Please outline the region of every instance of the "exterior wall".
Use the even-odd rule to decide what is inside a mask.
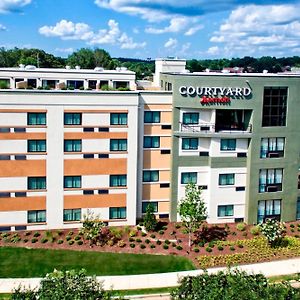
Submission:
[[[180,197],[178,176],[181,168],[196,167],[200,169],[204,167],[210,168],[212,174],[215,169],[243,168],[245,191],[235,191],[239,198],[229,197],[235,202],[239,199],[239,208],[234,208],[234,215],[237,219],[244,218],[249,223],[257,223],[258,200],[281,199],[281,220],[286,221],[296,220],[296,205],[299,194],[297,183],[299,162],[300,136],[296,119],[300,107],[299,94],[299,77],[288,75],[220,75],[212,75],[208,73],[204,75],[198,74],[177,75],[163,74],[161,80],[172,83],[173,89],[173,117],[172,170],[172,201],[171,218],[174,222],[177,218],[176,209]],[[262,115],[264,87],[288,87],[287,111],[286,126],[270,127],[262,127]],[[179,92],[180,86],[207,87],[226,87],[251,88],[252,92],[249,97],[232,97],[230,104],[220,103],[200,104],[201,97],[194,95],[183,96]],[[251,111],[249,127],[241,131],[216,131],[210,122],[214,123],[217,117],[215,111],[227,109],[239,109]],[[269,168],[282,168],[284,173],[281,192],[258,193],[259,177],[260,170]],[[284,137],[286,141],[284,158],[260,158],[261,139],[267,137]],[[202,124],[208,128],[202,131],[200,123],[197,130],[189,130],[181,125],[182,113],[191,111],[200,112],[200,120]],[[195,151],[186,151],[181,149],[181,137],[189,137],[198,138],[201,146]],[[236,151],[220,151],[220,138],[236,139]],[[220,201],[218,194],[211,194],[209,199],[208,208]],[[219,221],[214,218],[215,212],[211,210],[210,216],[213,221]],[[201,156],[202,149],[208,151],[207,156]],[[212,182],[217,182],[218,178],[213,178]],[[227,201],[228,197],[223,197],[222,201]]]

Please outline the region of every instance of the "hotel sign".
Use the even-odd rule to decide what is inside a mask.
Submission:
[[[184,86],[179,86],[179,93],[183,96],[189,96],[193,97],[197,96],[201,97],[200,104],[229,104],[231,101],[231,97],[238,98],[244,98],[250,96],[252,92],[251,88],[247,87],[204,87]]]

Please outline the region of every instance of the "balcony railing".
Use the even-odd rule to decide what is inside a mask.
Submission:
[[[207,133],[224,132],[228,132],[251,133],[252,131],[252,126],[251,124],[247,125],[243,124],[235,125],[236,124],[230,125],[216,126],[216,124],[212,123],[189,124],[185,124],[181,122],[179,122],[180,126],[180,131],[187,132],[193,132],[197,133],[200,132]]]

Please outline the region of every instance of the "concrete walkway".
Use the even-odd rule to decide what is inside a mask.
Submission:
[[[126,290],[167,287],[173,287],[178,285],[178,281],[181,277],[188,276],[195,276],[203,273],[203,270],[194,270],[192,271],[177,272],[153,274],[121,276],[98,276],[97,279],[103,282],[105,289]],[[247,272],[248,273],[261,273],[268,277],[273,276],[293,274],[300,273],[300,258],[295,258],[293,259],[269,262],[238,266],[239,269]],[[41,278],[29,278],[25,279],[19,278],[17,279],[0,279],[0,293],[8,293],[20,285],[32,288],[36,288],[39,285]],[[226,270],[226,267],[221,267],[215,268],[208,269],[208,273],[217,273],[215,272]]]

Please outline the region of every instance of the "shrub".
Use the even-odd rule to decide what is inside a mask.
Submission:
[[[296,226],[294,224],[290,224],[290,228],[294,228]]]
[[[205,242],[204,241],[200,241],[198,244],[199,247],[204,247],[205,246]]]
[[[260,231],[260,227],[258,226],[253,226],[252,228],[251,226],[250,233],[255,236],[259,235]]]
[[[82,245],[83,243],[83,241],[82,240],[78,240],[76,241],[77,245]]]
[[[163,243],[159,240],[157,240],[156,243],[157,245],[161,245]]]
[[[197,253],[200,251],[199,248],[194,248],[193,251]]]
[[[230,246],[230,248],[229,248],[231,251],[235,251],[235,247],[234,246]]]
[[[271,247],[275,247],[280,245],[285,234],[284,228],[284,224],[274,219],[267,219],[266,222],[259,225],[262,233],[266,238]]]
[[[21,242],[21,237],[17,234],[15,234],[11,237],[10,242],[15,243],[19,242],[20,240]]]
[[[242,236],[247,237],[247,235],[248,235],[246,231],[245,230],[242,234]]]
[[[292,231],[290,232],[295,232],[295,229],[293,228],[289,229]]]
[[[150,240],[149,239],[145,239],[145,243],[148,244],[150,243]]]
[[[165,241],[165,244],[169,245],[170,243],[170,242],[167,238]]]
[[[204,249],[208,252],[212,252],[212,248],[211,247],[207,247]]]
[[[157,222],[156,218],[154,214],[154,207],[151,203],[149,204],[148,204],[146,208],[146,212],[144,218],[144,225],[146,230],[149,231],[154,231],[157,226]]]
[[[143,229],[139,226],[137,226],[137,230],[140,231]]]
[[[175,227],[177,229],[181,228],[181,225],[180,224],[176,224]]]
[[[151,248],[153,249],[157,247],[153,244],[151,244],[150,247]]]
[[[146,247],[144,244],[140,244],[140,247],[141,249],[145,249]]]
[[[246,227],[246,224],[241,222],[242,223],[238,223],[236,226],[236,229],[239,231],[245,231]]]
[[[10,242],[10,239],[8,237],[4,237],[6,238],[3,238],[3,242],[6,243]]]
[[[148,235],[144,232],[142,232],[141,235],[143,237],[147,236]]]
[[[74,244],[74,240],[69,240],[68,243],[69,245],[73,245]]]
[[[164,244],[163,247],[163,249],[169,249],[169,246],[166,244]]]
[[[151,234],[150,237],[154,239],[156,237],[155,234]]]
[[[82,238],[78,235],[76,235],[74,238],[75,241],[78,241]]]
[[[63,244],[64,241],[61,239],[60,239],[56,242],[59,244]]]
[[[139,237],[138,239],[137,237],[136,242],[141,243],[142,241]]]
[[[126,242],[125,244],[124,240],[122,240],[118,241],[118,245],[117,243],[118,247],[121,247],[122,248],[126,246]]]
[[[132,237],[129,237],[128,241],[129,239],[129,242],[134,242],[136,240]]]
[[[28,241],[28,239],[26,238],[22,241],[25,243],[29,242]]]
[[[72,237],[68,235],[65,237],[66,241],[70,241],[72,238]]]
[[[35,243],[39,240],[36,238],[32,238],[31,241],[31,243]]]
[[[134,243],[130,243],[130,247],[133,248],[135,248],[135,244]]]
[[[231,236],[236,236],[238,234],[235,232],[230,233],[233,235]]]
[[[131,230],[129,233],[130,238],[131,237],[135,237],[137,233],[135,230]]]
[[[173,246],[171,247],[176,247],[176,243],[174,242],[173,241],[171,245]]]
[[[40,242],[43,243],[43,244],[48,242],[48,239],[46,238],[42,238]]]
[[[59,236],[63,235],[63,231],[61,230],[57,230],[56,232],[58,236]]]
[[[162,226],[162,230],[166,230],[165,231],[167,230],[167,226],[165,225],[166,226]]]
[[[223,251],[224,249],[224,247],[220,245],[216,248],[220,251]]]
[[[176,233],[176,231],[172,231],[171,230],[170,235],[175,235]]]
[[[244,248],[243,244],[242,243],[238,243],[237,246],[240,248]]]
[[[177,250],[182,250],[183,249],[182,246],[178,245],[176,247]]]
[[[74,233],[73,231],[68,231],[70,232],[66,235],[72,236]]]
[[[35,237],[39,237],[40,235],[40,233],[38,232],[36,232],[32,235]]]
[[[33,232],[28,231],[23,234],[26,236],[32,235],[30,234]]]
[[[261,274],[253,275],[248,275],[246,272],[235,269],[230,271],[219,272],[216,274],[209,274],[206,272],[197,276],[188,276],[181,279],[179,287],[175,288],[171,293],[171,297],[175,300],[184,299],[188,300],[197,299],[244,299],[242,300],[266,299],[270,300],[285,299],[295,300],[300,298],[300,291],[292,287],[287,283],[281,284],[269,284],[268,280]]]
[[[213,248],[215,246],[215,242],[213,241],[212,241],[208,243],[208,247]]]

